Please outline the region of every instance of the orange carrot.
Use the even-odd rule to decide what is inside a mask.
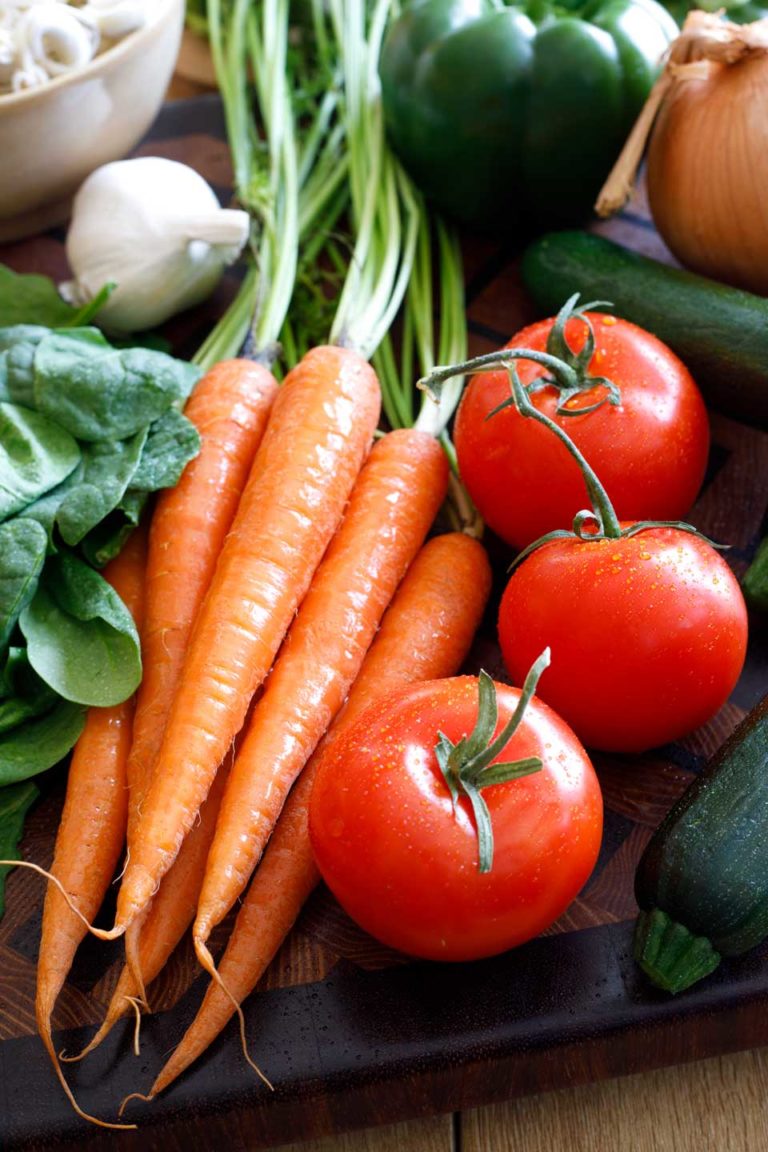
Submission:
[[[56,841],[51,872],[89,923],[96,915],[111,881],[125,843],[127,812],[126,763],[131,740],[134,697],[116,706],[91,708],[71,759],[65,802]],[[64,1090],[78,1114],[92,1120],[78,1106],[60,1068],[53,1045],[51,1019],[53,1010],[79,945],[87,930],[83,922],[70,908],[59,888],[51,884],[46,891],[37,972],[36,1015],[39,1032]],[[146,560],[146,531],[141,527],[134,531],[117,558],[104,569],[104,576],[122,598],[140,628],[143,603]]]
[[[127,768],[129,795],[128,824],[128,858],[134,850],[140,811],[160,745],[194,622],[210,583],[223,542],[230,528],[279,385],[266,367],[244,359],[231,359],[217,364],[198,382],[186,406],[185,413],[201,434],[201,452],[186,468],[177,486],[160,494],[151,521],[147,567],[147,589],[142,644],[143,676],[137,697],[132,743]],[[139,923],[125,941],[128,957],[137,965]],[[145,989],[139,972],[135,993],[143,998]]]
[[[258,861],[293,782],[341,706],[357,674],[383,614],[411,561],[420,548],[447,493],[448,467],[442,447],[431,435],[410,428],[388,433],[375,444],[354,486],[346,514],[314,577],[253,712],[226,789],[208,861],[193,932],[198,960],[214,976],[216,971],[205,941],[242,893]]]
[[[479,624],[490,589],[490,567],[483,546],[467,536],[453,533],[431,539],[417,556],[394,597],[345,704],[326,737],[305,768],[289,796],[237,918],[218,970],[229,992],[212,981],[197,1016],[151,1087],[151,1098],[166,1088],[206,1050],[236,1011],[230,992],[239,1003],[253,990],[291,928],[307,898],[320,879],[310,848],[307,813],[313,779],[325,752],[366,709],[386,693],[408,683],[451,675],[460,668]]]
[[[340,347],[316,347],[287,376],[277,396],[232,527],[221,552],[214,577],[195,624],[137,831],[119,892],[115,926],[108,932],[93,929],[102,939],[119,936],[148,905],[197,816],[217,770],[245,718],[252,697],[267,674],[285,634],[338,523],[373,436],[380,409],[380,390],[374,371],[358,354]]]
[[[198,382],[184,410],[201,435],[201,448],[197,457],[188,464],[177,486],[160,493],[151,520],[147,566],[147,590],[142,642],[143,677],[137,696],[133,741],[128,761],[129,801],[129,850],[133,840],[142,801],[162,739],[163,731],[195,617],[210,584],[219,552],[231,525],[277,389],[275,378],[262,366],[241,358],[220,362]]]
[[[230,766],[225,764],[218,771],[209,793],[200,810],[200,818],[186,837],[175,862],[163,879],[146,917],[141,923],[138,939],[138,964],[142,980],[137,979],[128,964],[124,965],[110,1001],[105,1018],[99,1029],[78,1058],[82,1058],[97,1047],[143,993],[142,983],[150,984],[162,970],[193,920],[202,883],[208,851],[213,837],[221,801]]]

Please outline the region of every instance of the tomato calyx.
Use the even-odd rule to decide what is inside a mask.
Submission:
[[[592,507],[575,514],[571,529],[559,529],[548,533],[534,541],[515,557],[510,569],[515,568],[534,551],[551,541],[570,537],[589,542],[624,539],[650,529],[670,528],[698,536],[714,547],[724,547],[714,544],[694,526],[684,521],[659,521],[643,520],[622,527],[607,492],[586,458],[563,429],[531,403],[514,364],[509,364],[508,369],[512,395],[491,412],[490,416],[510,405],[515,406],[523,416],[539,422],[557,436],[578,464],[588,491]]]
[[[596,473],[564,429],[531,402],[530,389],[524,386],[517,370],[516,359],[534,358],[534,353],[518,356],[518,349],[506,349],[501,353],[492,353],[455,366],[438,367],[417,383],[430,395],[439,395],[443,382],[458,374],[476,371],[488,371],[501,365],[508,373],[510,384],[510,395],[487,414],[486,419],[490,419],[505,408],[517,408],[521,415],[541,423],[560,440],[579,466],[592,507],[577,511],[570,528],[556,529],[541,536],[517,555],[510,568],[515,568],[539,548],[553,540],[572,538],[588,541],[605,540],[620,540],[654,528],[671,528],[681,532],[689,532],[716,548],[728,547],[716,544],[691,524],[681,521],[658,521],[646,520],[622,526],[607,492]],[[577,301],[578,296],[572,296],[565,308]],[[595,308],[593,303],[584,308]],[[535,354],[539,359],[546,354]]]
[[[561,416],[584,416],[609,403],[617,407],[621,402],[621,392],[615,382],[606,377],[590,375],[588,369],[595,350],[594,330],[586,312],[601,307],[612,307],[608,301],[593,301],[577,307],[579,296],[577,292],[569,298],[558,313],[548,337],[546,352],[524,348],[507,348],[475,357],[453,366],[436,367],[416,384],[438,403],[444,386],[453,377],[494,371],[503,368],[509,372],[517,360],[532,361],[548,369],[548,373],[533,380],[527,387],[527,393],[532,394],[548,387],[554,387],[558,394],[556,413]],[[566,338],[566,324],[573,319],[579,319],[586,327],[585,343],[581,351],[575,352]],[[591,403],[572,403],[584,394],[599,388],[605,393]]]
[[[538,377],[527,386],[527,393],[531,395],[550,386],[558,390],[557,414],[563,416],[574,416],[587,414],[596,410],[607,402],[615,406],[621,403],[621,392],[615,382],[604,376],[589,375],[589,367],[595,351],[594,329],[586,313],[598,308],[613,307],[608,301],[593,301],[577,307],[580,294],[576,293],[567,300],[557,315],[547,338],[546,350],[548,354],[568,367],[576,378],[575,384],[570,373],[566,376],[554,369],[549,374]],[[567,339],[566,326],[573,319],[581,320],[587,332],[581,352],[575,352]],[[592,391],[600,386],[605,394],[590,404],[571,404],[583,393]]]
[[[478,716],[473,731],[455,743],[442,732],[438,733],[435,755],[451,796],[455,814],[460,796],[465,796],[471,805],[477,828],[479,872],[484,873],[492,869],[494,841],[491,818],[482,790],[490,786],[520,778],[542,769],[542,760],[535,756],[511,761],[491,763],[511,739],[523,719],[528,704],[536,689],[540,676],[550,662],[550,649],[546,648],[532,666],[527,675],[515,710],[501,732],[494,738],[498,715],[496,691],[493,679],[484,671],[480,671],[478,681]]]

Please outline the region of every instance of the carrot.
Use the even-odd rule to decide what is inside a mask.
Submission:
[[[127,814],[126,766],[131,737],[135,697],[116,706],[90,709],[70,763],[65,803],[57,836],[51,872],[89,923],[95,917],[112,880],[125,841]],[[39,1032],[66,1094],[78,1114],[98,1124],[105,1123],[84,1113],[78,1106],[62,1072],[53,1044],[51,1019],[54,1007],[78,948],[87,930],[83,920],[74,913],[59,888],[51,884],[46,891],[37,971],[36,1016]],[[146,558],[146,531],[141,527],[134,531],[118,556],[104,570],[105,577],[122,598],[140,629],[143,605]]]
[[[137,696],[132,745],[127,766],[129,798],[127,843],[129,859],[134,848],[141,808],[158,752],[195,618],[209,586],[226,535],[229,531],[278,387],[276,380],[264,366],[244,359],[230,359],[216,365],[198,382],[185,408],[185,414],[195,425],[201,437],[201,451],[185,470],[178,484],[159,495],[150,525],[145,616],[142,638],[143,677]],[[137,956],[139,925],[126,940],[126,951],[136,966]],[[144,998],[144,981],[139,977],[134,994]]]
[[[429,433],[404,428],[384,436],[374,446],[355,484],[346,514],[310,586],[254,710],[227,785],[207,866],[193,932],[196,951],[202,966],[215,977],[215,968],[205,942],[247,886],[292,784],[342,704],[356,676],[382,616],[406,570],[423,543],[448,489],[448,466],[443,448]]]
[[[206,1050],[236,1011],[231,995],[240,1003],[253,990],[292,927],[302,907],[320,879],[310,848],[307,814],[313,779],[326,751],[365,710],[386,693],[411,682],[452,675],[460,668],[479,624],[490,589],[490,566],[483,546],[463,534],[453,533],[433,538],[420,551],[396,593],[351,690],[347,702],[291,791],[241,908],[218,969],[228,991],[212,981],[196,1017],[153,1084],[150,1099],[166,1088]]]
[[[245,718],[252,697],[267,674],[283,638],[338,523],[373,436],[380,409],[380,390],[374,371],[356,352],[331,346],[314,348],[287,376],[277,396],[232,527],[221,552],[214,577],[195,624],[137,831],[119,892],[115,925],[110,931],[92,930],[102,938],[116,938],[147,907],[197,816],[220,763]]]
[[[128,834],[129,851],[133,841],[141,805],[160,746],[171,700],[175,691],[192,626],[211,579],[219,552],[233,519],[277,389],[275,378],[262,366],[240,358],[220,362],[198,382],[184,410],[201,435],[201,448],[197,457],[189,463],[176,487],[160,493],[150,526],[145,617],[142,633],[143,678],[137,696],[133,741],[127,766],[130,797]]]
[[[145,919],[141,922],[138,940],[138,963],[142,981],[137,980],[128,963],[124,966],[112,995],[104,1021],[87,1046],[77,1058],[82,1058],[98,1046],[143,993],[142,983],[150,984],[162,970],[193,920],[202,883],[208,851],[213,838],[222,796],[228,775],[228,765],[223,765],[217,773],[209,793],[200,810],[200,818],[188,834],[172,867],[164,877]]]

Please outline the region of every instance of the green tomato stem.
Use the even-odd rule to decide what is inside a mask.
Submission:
[[[578,390],[577,374],[573,368],[547,353],[534,350],[513,348],[482,355],[451,366],[437,368],[419,381],[417,386],[440,402],[445,383],[453,377],[504,368],[509,374],[512,395],[489,414],[488,419],[510,405],[517,407],[521,414],[542,424],[558,437],[579,465],[584,479],[600,534],[610,538],[619,538],[622,534],[620,524],[606,490],[585,458],[564,430],[532,404],[516,370],[515,361],[530,360],[550,368],[555,376]]]
[[[550,662],[550,649],[545,649],[528,672],[516,707],[508,722],[498,734],[494,736],[498,718],[498,708],[494,680],[482,670],[478,679],[478,714],[474,729],[455,744],[443,733],[439,733],[435,753],[456,810],[459,798],[463,796],[469,800],[474,814],[478,841],[478,867],[482,874],[492,869],[494,844],[492,823],[482,790],[493,785],[517,779],[540,770],[543,764],[539,757],[527,757],[514,761],[491,763],[504,749],[522,722],[541,675]]]

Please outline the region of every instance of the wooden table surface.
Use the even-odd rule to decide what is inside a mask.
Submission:
[[[283,1146],[283,1152],[511,1152],[579,1152],[593,1149],[597,1152],[753,1152],[768,1148],[768,1047],[758,1050],[696,1062],[672,1068],[514,1100],[509,1103],[428,1119],[364,1130],[326,1139]],[[189,97],[207,89],[189,77],[201,77],[201,61],[187,42],[182,50],[179,69],[169,92],[169,99]]]

